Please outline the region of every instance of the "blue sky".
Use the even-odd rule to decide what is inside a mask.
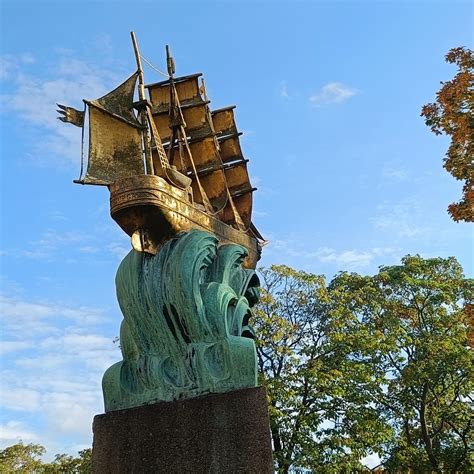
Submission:
[[[469,276],[473,274],[471,226],[451,222],[445,208],[460,197],[462,186],[441,168],[448,140],[433,136],[419,115],[421,106],[434,99],[440,81],[451,79],[456,69],[444,63],[444,55],[452,46],[472,46],[472,8],[469,2],[449,1],[343,1],[139,2],[102,1],[34,2],[5,0],[1,1],[1,261],[1,391],[0,448],[21,439],[46,445],[50,453],[75,451],[91,444],[91,416],[103,411],[100,383],[104,370],[122,357],[111,340],[117,335],[121,317],[115,297],[114,275],[121,258],[129,251],[129,240],[108,216],[108,191],[98,187],[82,187],[71,183],[79,174],[80,130],[56,121],[55,102],[81,107],[82,98],[96,98],[110,90],[136,69],[128,32],[136,31],[143,55],[164,70],[164,44],[171,44],[179,75],[203,71],[213,108],[237,104],[236,115],[253,182],[259,189],[254,196],[254,221],[270,243],[265,249],[261,265],[280,263],[331,277],[341,269],[375,274],[379,265],[397,264],[403,255],[456,256]],[[145,80],[152,82],[162,79],[148,68]]]

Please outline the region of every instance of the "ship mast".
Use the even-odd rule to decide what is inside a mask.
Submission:
[[[139,53],[137,40],[134,32],[132,30],[131,35],[132,41],[137,64],[138,74],[138,88],[139,102],[136,104],[139,111],[141,124],[144,128],[142,133],[143,139],[143,145],[145,156],[146,174],[154,174],[154,170],[151,147],[151,138],[148,123],[148,102],[146,98],[144,86],[144,78],[140,54]]]
[[[174,143],[177,138],[178,142],[179,152],[181,161],[183,162],[182,153],[182,145],[184,144],[192,169],[202,202],[207,212],[214,214],[214,209],[201,183],[192,155],[189,145],[185,128],[186,124],[181,108],[178,95],[176,90],[174,81],[175,65],[168,45],[166,45],[167,66],[167,70],[169,78],[170,90],[170,120],[169,127],[172,131],[168,159],[170,164],[173,164]]]
[[[245,230],[245,226],[239,213],[236,207],[226,180],[227,198],[229,204],[231,208],[234,218],[235,224],[239,230]],[[210,125],[214,140],[214,141],[219,157],[221,149],[218,141],[213,122],[212,115],[209,108],[207,108],[207,115],[208,121]],[[204,98],[206,102],[209,102],[205,85],[204,79],[202,77],[201,82],[201,87]],[[220,157],[222,167],[223,165],[222,161]]]

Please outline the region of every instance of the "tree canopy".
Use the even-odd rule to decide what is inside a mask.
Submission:
[[[33,443],[25,444],[21,441],[0,451],[0,472],[6,474],[20,473],[25,474],[57,474],[61,473],[74,474],[91,474],[91,449],[80,450],[77,457],[64,454],[57,454],[51,463],[46,463],[42,461],[41,457],[46,453],[46,449],[42,445]]]
[[[275,266],[262,271],[263,293],[256,318],[260,371],[268,392],[272,435],[279,472],[288,472],[291,466],[302,466],[317,472],[365,471],[360,459],[371,453],[378,453],[385,468],[395,471],[413,469],[417,472],[467,472],[472,466],[472,412],[470,404],[474,387],[471,370],[473,359],[469,343],[469,304],[472,299],[472,282],[464,278],[461,267],[454,258],[424,259],[418,256],[406,256],[398,266],[382,267],[376,276],[365,276],[344,272],[339,274],[326,286],[323,277],[296,271],[284,266]]]
[[[450,204],[447,211],[455,221],[474,222],[474,81],[474,52],[467,48],[459,47],[450,50],[445,57],[447,63],[454,64],[458,67],[458,72],[451,81],[441,82],[442,86],[436,96],[436,101],[423,106],[421,113],[426,123],[436,135],[444,134],[450,136],[451,142],[444,159],[444,168],[457,179],[464,181],[462,198],[459,202]]]

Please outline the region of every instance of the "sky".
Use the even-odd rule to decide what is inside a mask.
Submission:
[[[135,30],[142,54],[160,69],[165,69],[164,45],[171,44],[179,76],[203,71],[212,109],[237,104],[236,121],[243,134],[241,141],[255,187],[253,220],[270,244],[265,247],[261,265],[283,264],[331,278],[342,270],[374,275],[381,265],[396,265],[405,254],[458,258],[468,276],[473,276],[472,226],[451,221],[446,211],[448,204],[460,198],[462,185],[441,168],[449,140],[432,134],[420,116],[421,105],[433,101],[442,81],[451,79],[456,69],[444,62],[444,55],[455,46],[472,46],[472,4],[461,1],[216,1],[212,2],[118,1],[43,1],[1,0],[1,41],[0,280],[0,449],[20,440],[46,445],[49,456],[61,452],[73,453],[92,444],[91,423],[93,416],[103,412],[101,381],[103,372],[122,357],[114,341],[122,318],[115,296],[114,279],[117,267],[130,248],[129,240],[109,216],[107,188],[75,185],[80,169],[80,129],[56,121],[56,102],[82,108],[82,98],[98,98],[126,79],[136,69],[129,32]],[[161,80],[155,71],[145,68],[146,83]]]

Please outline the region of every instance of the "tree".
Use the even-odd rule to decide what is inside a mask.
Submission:
[[[344,318],[330,310],[330,297],[323,277],[293,270],[284,266],[275,266],[261,271],[262,281],[262,296],[256,311],[257,354],[262,381],[266,386],[269,402],[269,410],[275,459],[279,472],[287,473],[293,465],[310,468],[316,472],[334,473],[343,471],[360,472],[365,470],[359,460],[388,438],[391,428],[381,419],[378,409],[370,406],[366,393],[358,390],[358,384],[371,377],[364,366],[348,357],[349,344],[338,336],[340,328],[346,324]]]
[[[384,267],[373,277],[342,273],[329,285],[333,299],[343,312],[349,312],[355,317],[367,338],[373,341],[373,350],[364,353],[368,342],[363,338],[354,341],[352,357],[362,357],[380,384],[371,388],[372,404],[381,408],[383,419],[392,426],[394,435],[385,446],[384,465],[394,471],[412,469],[418,472],[468,472],[472,467],[472,400],[474,385],[472,376],[473,356],[469,343],[469,314],[465,310],[473,300],[473,282],[464,278],[461,267],[454,258],[441,258],[423,259],[418,256],[406,256],[400,266]],[[342,335],[348,330],[343,328]]]
[[[91,471],[91,454],[92,450],[90,448],[79,451],[79,457],[63,454],[56,454],[54,460],[51,464],[44,465],[43,472],[47,474],[65,473],[70,474],[89,474]]]
[[[425,117],[425,122],[436,135],[445,134],[451,137],[451,143],[444,159],[444,168],[457,179],[464,181],[463,196],[459,202],[450,204],[447,211],[455,221],[474,222],[474,166],[473,162],[474,156],[474,52],[464,47],[459,47],[450,50],[445,57],[447,63],[458,65],[458,72],[451,81],[441,82],[442,86],[436,97],[436,102],[428,104],[422,107],[421,116]]]
[[[418,256],[406,256],[398,266],[382,267],[377,275],[367,276],[344,272],[337,275],[326,288],[322,277],[278,266],[262,272],[263,289],[257,315],[258,354],[262,380],[267,387],[273,444],[279,472],[288,472],[291,466],[307,467],[316,472],[362,471],[361,458],[372,452],[379,453],[385,467],[396,472],[411,469],[417,472],[467,472],[472,466],[471,440],[472,396],[474,387],[471,370],[473,359],[468,337],[473,282],[464,278],[461,267],[454,258],[424,259]]]
[[[41,465],[41,457],[46,451],[44,447],[38,444],[30,443],[25,445],[20,440],[20,442],[4,449],[0,451],[0,472],[7,474],[16,473],[28,473],[37,472]]]
[[[57,474],[61,473],[74,474],[91,474],[91,448],[79,451],[79,456],[76,457],[64,454],[57,454],[52,463],[44,463],[40,457],[46,453],[46,449],[41,445],[32,443],[25,445],[21,442],[6,448],[0,452],[0,472],[7,474],[17,473],[30,474]]]

